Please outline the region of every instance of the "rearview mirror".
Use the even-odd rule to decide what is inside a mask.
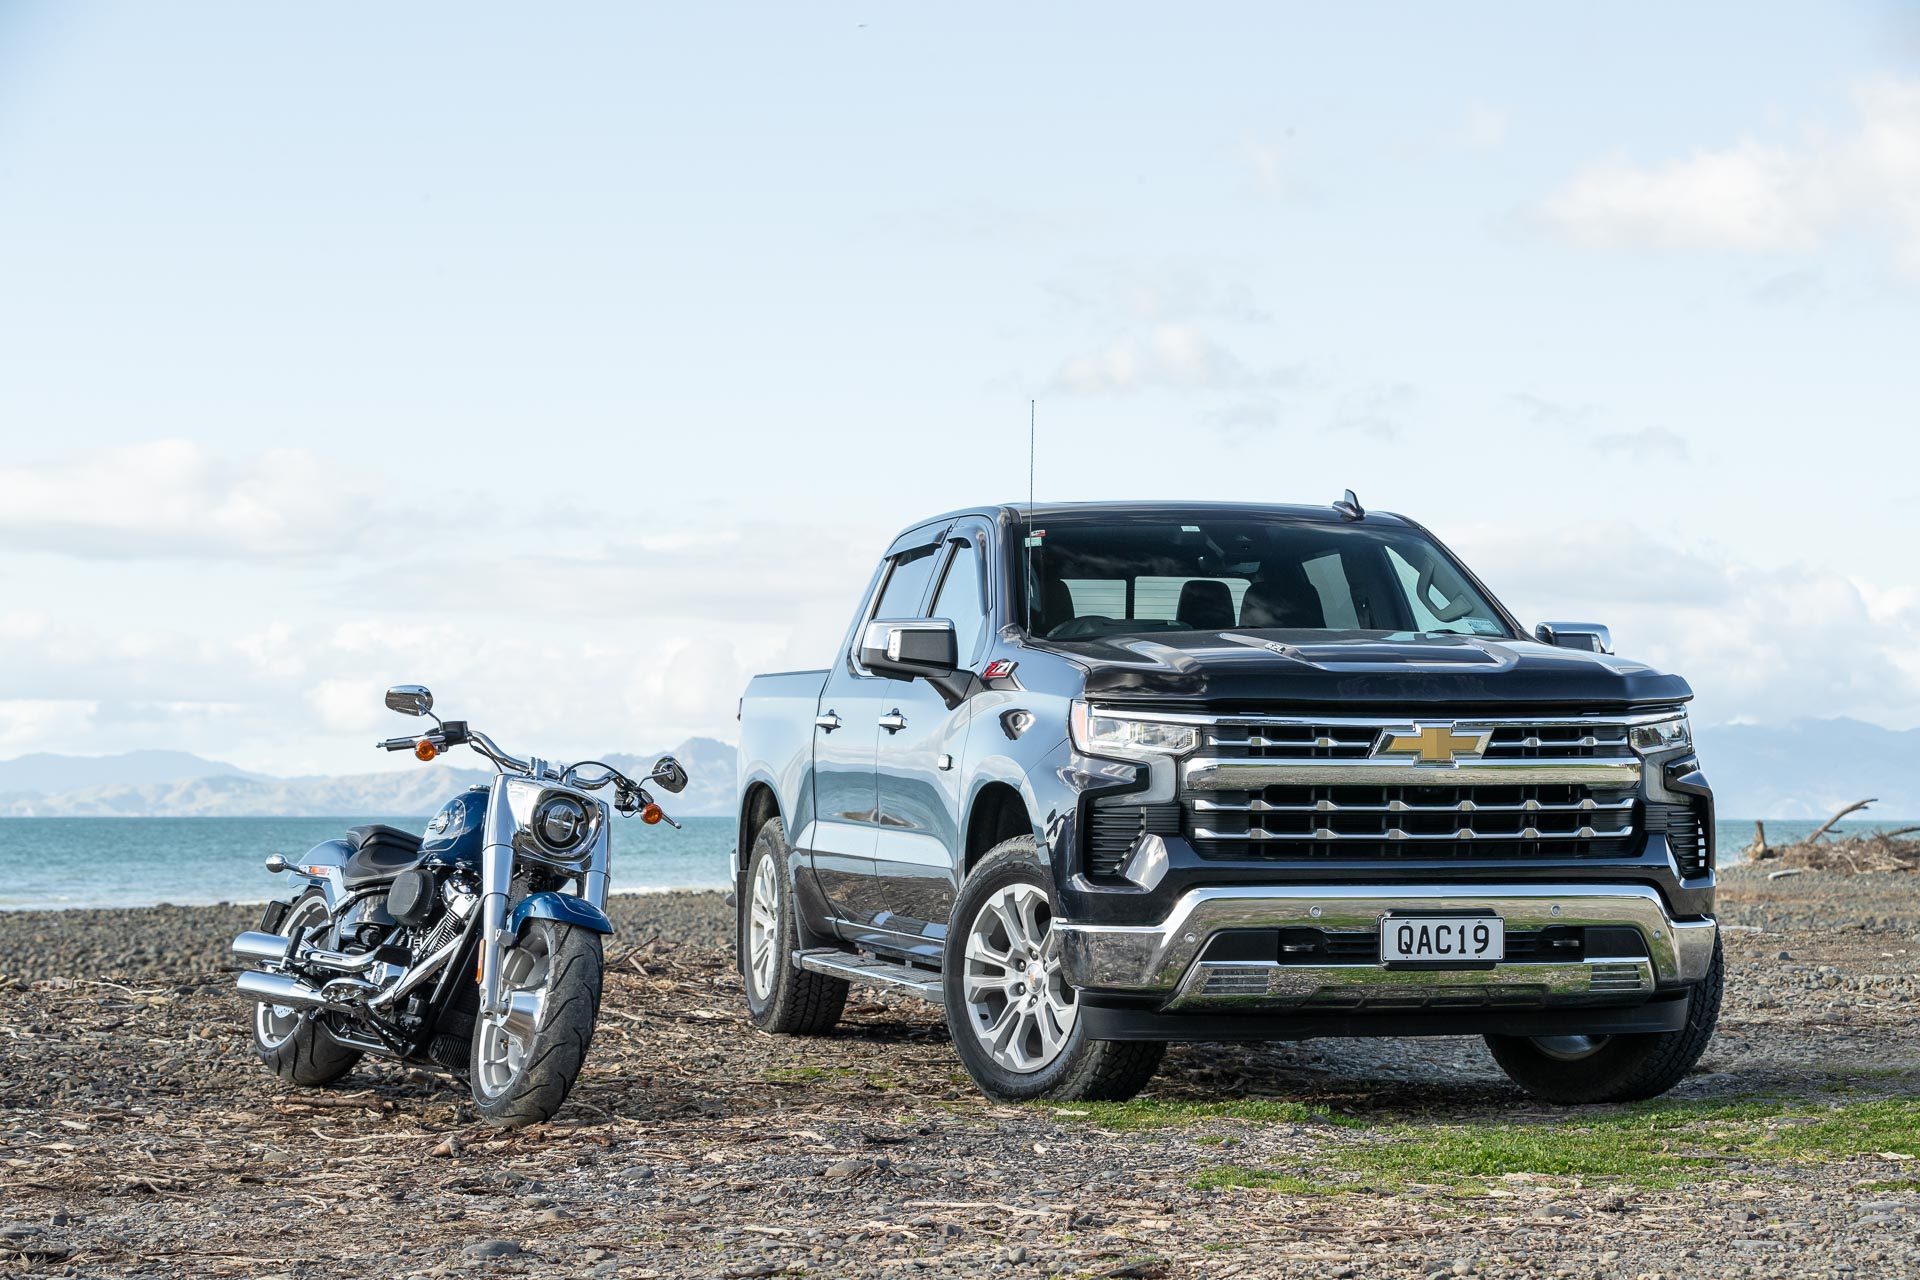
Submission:
[[[651,779],[667,792],[680,793],[688,783],[688,776],[683,768],[675,758],[669,755],[661,757],[652,768]]]
[[[405,714],[416,716],[429,715],[433,706],[433,695],[424,685],[399,685],[390,688],[385,694],[385,704],[388,709]]]
[[[1572,649],[1605,654],[1613,653],[1610,629],[1603,624],[1579,622],[1542,622],[1535,627],[1535,638],[1545,644]]]
[[[956,631],[952,621],[944,618],[929,619],[877,620],[869,623],[863,635],[860,653],[861,664],[872,672],[902,678],[918,677],[936,679],[953,675],[958,666]]]

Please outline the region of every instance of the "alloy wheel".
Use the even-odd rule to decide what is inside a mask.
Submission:
[[[778,918],[780,891],[780,876],[776,858],[768,856],[761,859],[755,874],[749,904],[747,939],[747,972],[756,997],[765,998],[773,992],[779,959]]]
[[[520,943],[501,952],[499,981],[503,1007],[496,1013],[482,1013],[477,1030],[476,1085],[487,1096],[497,1095],[509,1089],[528,1063],[542,1019],[550,975],[550,958],[545,930],[532,927]]]
[[[1077,994],[1065,980],[1047,894],[1037,885],[1017,881],[995,892],[972,919],[966,939],[964,985],[967,1022],[995,1063],[1010,1071],[1027,1075],[1045,1068],[1063,1051],[1078,1018]]]
[[[296,1007],[261,1002],[255,1005],[255,1035],[261,1048],[271,1051],[283,1046],[301,1026],[302,1010]],[[295,907],[281,927],[289,938],[301,928],[310,930],[329,921],[324,898],[314,895]],[[323,937],[307,939],[325,945],[329,939]]]

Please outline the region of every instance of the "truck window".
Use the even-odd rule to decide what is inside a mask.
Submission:
[[[930,546],[903,553],[892,560],[872,617],[876,619],[895,619],[918,617],[935,564],[937,546]]]
[[[1272,630],[1383,634],[1449,632],[1504,637],[1514,634],[1497,606],[1483,596],[1446,552],[1419,530],[1388,524],[1351,524],[1264,515],[1197,511],[1190,517],[1170,516],[1164,521],[1114,522],[1057,515],[1024,538],[1026,627],[1034,635],[1064,642],[1169,631]]]
[[[935,599],[930,616],[952,620],[955,628],[957,653],[962,663],[968,663],[974,655],[985,623],[978,558],[973,541],[954,542],[954,552]]]

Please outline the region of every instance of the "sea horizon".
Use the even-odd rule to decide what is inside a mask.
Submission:
[[[119,909],[161,906],[242,905],[263,902],[279,894],[285,882],[263,868],[267,854],[292,856],[355,825],[376,821],[419,831],[426,819],[412,815],[375,817],[116,817],[0,817],[0,911]],[[614,828],[613,894],[652,894],[726,889],[728,857],[735,836],[732,817],[681,818],[683,829],[620,823]],[[1811,834],[1822,822],[1808,819],[1732,818],[1716,822],[1720,866],[1740,864],[1758,823],[1765,823],[1770,844],[1787,844]],[[1854,835],[1920,825],[1920,820],[1869,818],[1842,822],[1836,829]]]

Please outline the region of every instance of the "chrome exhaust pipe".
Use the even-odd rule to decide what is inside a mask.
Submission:
[[[377,992],[378,988],[360,979],[346,977],[329,980],[323,988],[317,988],[302,979],[287,975],[251,970],[240,974],[237,984],[240,993],[263,1003],[296,1008],[325,1008],[345,1011],[363,1007],[368,996]]]
[[[248,930],[238,935],[231,944],[231,953],[235,960],[244,963],[282,964],[286,962],[290,939],[286,936]]]
[[[304,1008],[326,1007],[330,1002],[322,993],[308,984],[290,976],[256,971],[247,971],[240,974],[237,985],[240,992],[261,1002],[285,1007]]]

